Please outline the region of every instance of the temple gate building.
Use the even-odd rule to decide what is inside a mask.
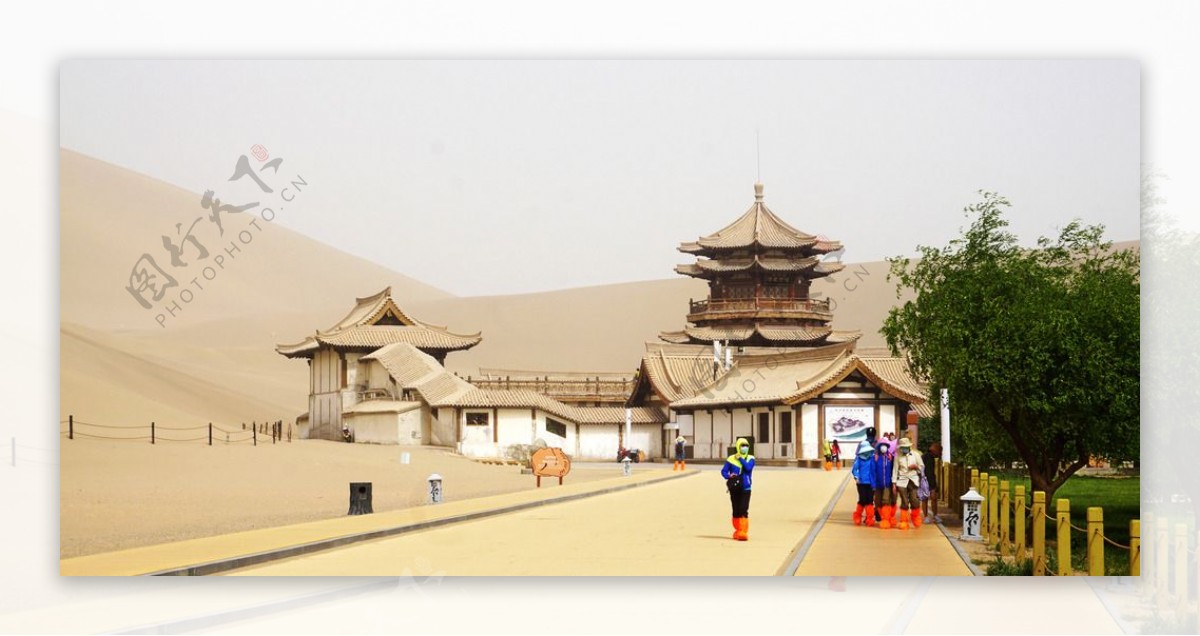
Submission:
[[[925,386],[914,380],[903,360],[883,351],[855,351],[860,332],[834,330],[830,301],[811,298],[812,281],[840,272],[842,264],[823,257],[842,248],[841,244],[795,229],[774,214],[764,203],[762,183],[757,183],[752,207],[720,231],[680,245],[678,251],[697,256],[696,263],[677,266],[676,273],[708,280],[710,291],[708,299],[689,302],[685,329],[660,333],[660,343],[649,342],[628,404],[668,409],[662,444],[680,434],[688,441],[688,456],[699,459],[719,459],[728,455],[737,437],[752,439],[755,454],[761,459],[788,462],[818,459],[824,439],[839,439],[848,458],[868,427],[899,434],[909,409],[929,416]]]

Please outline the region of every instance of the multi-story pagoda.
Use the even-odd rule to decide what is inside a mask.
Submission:
[[[756,182],[754,204],[735,221],[713,234],[679,245],[679,251],[697,256],[696,263],[676,266],[676,273],[708,280],[710,291],[708,299],[690,302],[687,320],[691,325],[681,331],[660,333],[661,340],[680,344],[725,341],[734,346],[813,347],[840,341],[844,337],[831,331],[832,312],[829,301],[810,298],[811,281],[840,271],[844,265],[838,262],[822,262],[822,256],[842,248],[840,242],[823,239],[793,228],[770,211],[763,201],[763,185]]]

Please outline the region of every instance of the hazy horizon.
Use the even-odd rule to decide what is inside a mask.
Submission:
[[[846,262],[873,262],[915,251],[916,245],[945,245],[967,221],[961,208],[979,200],[978,189],[995,190],[1012,200],[1011,229],[1026,246],[1076,218],[1105,225],[1107,240],[1140,239],[1139,67],[1132,62],[609,61],[430,61],[335,62],[69,61],[61,66],[61,146],[198,193],[211,189],[233,204],[251,188],[227,182],[239,156],[262,143],[282,174],[306,180],[304,201],[276,215],[275,223],[458,296],[499,296],[674,278],[673,266],[692,260],[674,247],[719,229],[747,210],[760,177],[768,206],[794,227],[844,242]]]

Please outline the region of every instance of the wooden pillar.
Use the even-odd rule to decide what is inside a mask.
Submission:
[[[1026,540],[1026,494],[1024,484],[1019,484],[1015,486],[1014,523],[1014,534],[1015,540],[1014,553],[1018,561],[1025,560]]]
[[[990,533],[989,509],[992,499],[989,487],[990,485],[989,476],[987,472],[981,471],[978,478],[979,486],[978,492],[986,499],[980,506],[980,532],[983,537],[985,544],[990,543],[992,537]]]
[[[1134,519],[1130,521],[1129,529],[1130,539],[1129,564],[1129,575],[1135,577],[1140,577],[1141,573],[1140,565],[1141,563],[1141,537],[1140,520]]]
[[[1010,520],[1010,508],[1011,504],[1010,491],[1010,483],[1006,480],[1002,480],[999,485],[1000,498],[999,531],[1001,554],[1003,556],[1010,556],[1012,552],[1011,540],[1009,528]]]
[[[1058,576],[1065,576],[1070,575],[1072,571],[1071,565],[1070,504],[1069,499],[1059,498],[1056,502],[1057,530],[1057,544]]]
[[[1042,491],[1034,491],[1033,496],[1032,516],[1033,520],[1032,534],[1033,566],[1033,575],[1038,576],[1044,576],[1046,572],[1045,529],[1045,497],[1046,493]]]
[[[1105,565],[1104,560],[1103,507],[1087,507],[1087,550],[1088,572],[1089,576],[1104,576]]]

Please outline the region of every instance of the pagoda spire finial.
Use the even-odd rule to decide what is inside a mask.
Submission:
[[[755,195],[755,202],[763,202],[763,185],[761,181],[757,181],[754,185]]]

